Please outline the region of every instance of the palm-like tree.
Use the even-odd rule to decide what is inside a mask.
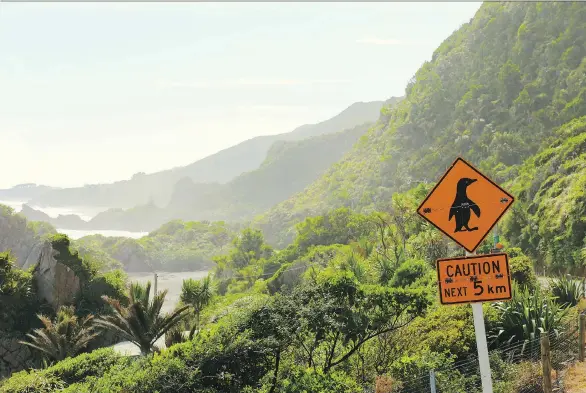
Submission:
[[[190,331],[189,339],[192,339],[195,332],[199,327],[200,323],[200,314],[203,308],[208,305],[212,298],[214,293],[211,282],[210,276],[207,276],[201,280],[187,279],[182,282],[182,292],[180,296],[180,299],[182,303],[191,307],[195,313],[196,319],[196,323]]]
[[[129,295],[129,305],[125,307],[118,300],[103,296],[102,297],[112,308],[113,314],[96,319],[96,323],[100,326],[111,329],[121,334],[124,338],[138,346],[144,355],[156,350],[155,342],[187,315],[188,306],[181,307],[168,314],[162,315],[161,311],[167,290],[154,294],[153,299],[150,298],[151,283],[150,281],[143,285],[136,283],[131,283]]]
[[[31,340],[19,342],[41,352],[47,361],[59,361],[76,355],[83,351],[87,346],[99,333],[95,328],[93,315],[89,315],[80,320],[76,315],[74,307],[70,306],[62,306],[58,311],[54,322],[45,315],[37,315],[45,327],[35,330],[26,336]]]

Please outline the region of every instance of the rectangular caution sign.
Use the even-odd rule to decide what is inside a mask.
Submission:
[[[511,299],[511,285],[508,258],[505,253],[445,259],[437,260],[437,270],[441,304],[455,304],[507,300]]]

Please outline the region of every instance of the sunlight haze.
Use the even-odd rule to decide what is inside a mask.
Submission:
[[[73,186],[127,179],[137,172],[151,172],[185,165],[254,136],[288,132],[301,125],[326,120],[357,101],[375,101],[403,95],[406,83],[437,46],[462,24],[470,20],[481,3],[141,3],[72,4],[68,3],[0,3],[0,133],[5,161],[12,169],[1,174],[0,189],[27,182],[57,186]]]

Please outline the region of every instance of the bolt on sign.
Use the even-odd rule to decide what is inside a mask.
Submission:
[[[419,207],[417,213],[469,252],[474,252],[486,236],[515,200],[512,196],[462,158],[458,158],[446,172]]]
[[[441,259],[437,260],[437,271],[440,295],[441,304],[456,304],[477,302],[511,300],[511,284],[507,254],[495,254],[455,258]]]

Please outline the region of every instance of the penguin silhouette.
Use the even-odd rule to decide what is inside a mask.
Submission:
[[[478,230],[478,227],[469,228],[469,222],[472,210],[478,218],[481,213],[480,209],[477,204],[467,197],[467,189],[472,183],[476,182],[477,179],[463,178],[458,181],[455,199],[450,209],[449,217],[449,221],[451,221],[452,217],[455,217],[456,226],[454,232],[469,231],[473,231]]]

